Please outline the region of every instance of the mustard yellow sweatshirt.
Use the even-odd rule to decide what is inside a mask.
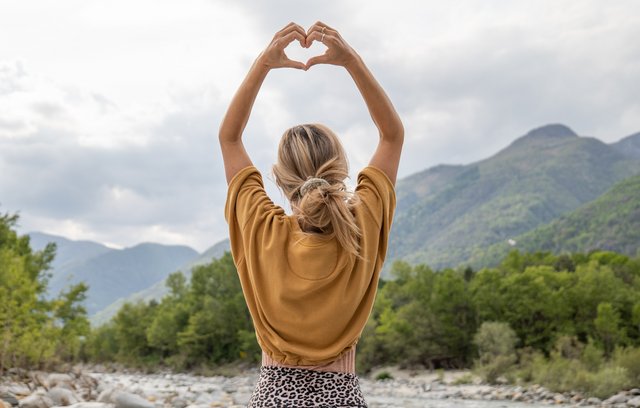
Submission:
[[[358,174],[356,192],[361,200],[354,213],[362,234],[360,242],[362,260],[341,249],[335,237],[302,232],[295,216],[285,214],[284,208],[274,204],[265,192],[261,173],[253,166],[248,166],[236,174],[229,184],[224,216],[229,224],[231,248],[248,308],[252,317],[259,345],[273,359],[283,364],[298,365],[317,365],[334,361],[356,344],[372,310],[381,268],[386,254],[388,238],[396,202],[395,189],[386,174],[376,167],[368,166]]]

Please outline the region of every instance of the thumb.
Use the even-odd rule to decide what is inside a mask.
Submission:
[[[327,63],[328,59],[327,55],[323,53],[323,55],[311,57],[307,62],[306,64],[306,68],[309,69],[312,65]]]
[[[303,63],[299,61],[295,61],[288,58],[284,60],[282,65],[285,67],[300,69],[305,70],[307,69],[307,66]]]

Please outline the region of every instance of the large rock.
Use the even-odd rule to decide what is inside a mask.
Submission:
[[[66,388],[59,386],[50,389],[47,394],[53,401],[55,405],[60,406],[68,406],[80,402],[80,399],[76,396],[74,392]]]
[[[113,394],[113,398],[116,408],[155,408],[155,405],[149,401],[139,395],[128,392],[123,391],[119,391]]]
[[[607,405],[623,404],[627,402],[629,398],[626,393],[622,392],[611,397],[604,401],[604,404]]]
[[[11,407],[17,407],[19,404],[19,402],[15,395],[9,392],[4,392],[0,393],[0,401],[1,401],[7,404],[6,406]]]
[[[112,386],[109,386],[104,388],[100,393],[97,399],[98,402],[105,403],[115,403],[114,396],[115,398],[115,393],[120,392],[121,392],[121,390],[117,388]]]
[[[6,392],[7,392],[16,396],[26,396],[30,395],[32,391],[24,384],[11,384],[7,387],[6,388]]]
[[[114,408],[114,404],[97,402],[93,401],[89,401],[91,402],[79,402],[69,406],[63,407],[66,408]],[[62,407],[52,407],[55,408],[64,408]]]
[[[631,407],[636,408],[640,407],[640,396],[637,396],[627,401],[626,404]]]
[[[48,396],[39,394],[33,394],[26,397],[20,401],[20,408],[50,408],[54,406],[54,402]]]
[[[171,400],[171,407],[176,408],[184,408],[188,406],[189,405],[189,401],[185,398],[181,396],[177,396]]]
[[[60,373],[50,373],[47,378],[47,384],[49,388],[60,387],[66,388],[72,390],[76,387],[73,386],[73,379],[70,374]]]

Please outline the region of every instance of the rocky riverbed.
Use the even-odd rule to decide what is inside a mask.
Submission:
[[[77,367],[65,373],[27,372],[11,369],[9,374],[0,378],[0,408],[45,408],[60,407],[83,408],[191,408],[244,407],[249,400],[258,376],[258,369],[248,370],[232,377],[214,376],[203,376],[166,372],[153,374],[135,373],[124,370],[109,372],[98,367]],[[617,394],[604,401],[594,398],[587,398],[577,393],[553,393],[542,387],[491,386],[478,384],[454,385],[455,377],[423,373],[394,372],[393,379],[376,380],[361,377],[361,388],[371,408],[394,407],[418,407],[451,408],[456,407],[503,408],[539,407],[552,405],[612,407],[617,408],[640,407],[640,389],[634,389]]]

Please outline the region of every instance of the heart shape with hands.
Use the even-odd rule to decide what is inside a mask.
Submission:
[[[317,22],[305,31],[303,27],[295,23],[290,23],[275,34],[273,39],[261,56],[261,61],[269,68],[282,68],[286,67],[307,70],[312,66],[318,64],[328,64],[344,66],[355,58],[355,53],[343,39],[336,30],[321,22]],[[306,60],[306,63],[301,62]]]
[[[305,63],[306,64],[312,57],[319,56],[325,53],[327,49],[327,47],[319,41],[314,41],[308,48],[304,47],[297,41],[293,41],[284,50],[287,57],[293,61]]]

